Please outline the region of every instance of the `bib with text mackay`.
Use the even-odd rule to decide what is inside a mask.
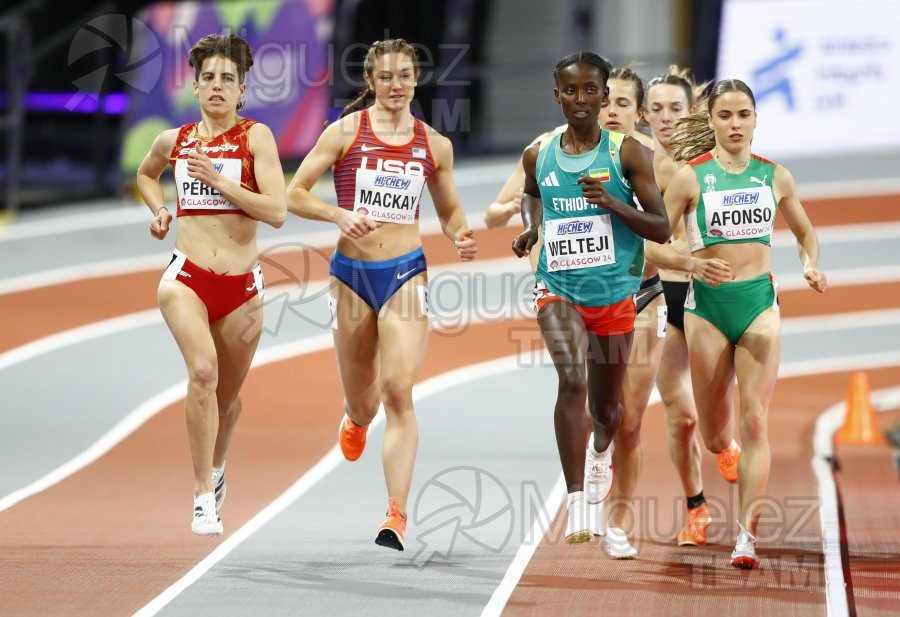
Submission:
[[[354,203],[354,211],[364,214],[374,221],[404,224],[411,224],[415,222],[420,198],[425,184],[425,176],[401,173],[389,173],[361,167],[356,170],[356,193]]]

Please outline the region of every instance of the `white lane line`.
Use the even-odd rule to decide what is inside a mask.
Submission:
[[[33,238],[132,224],[149,222],[149,212],[142,203],[131,200],[103,200],[98,203],[121,204],[121,207],[95,208],[89,211],[43,218],[39,220],[17,222],[0,230],[0,241]],[[895,178],[886,178],[814,183],[802,183],[798,185],[798,193],[807,206],[818,200],[853,197],[889,196],[900,193],[900,182]],[[455,170],[455,184],[460,187],[481,186],[494,186],[498,192],[516,164],[516,159],[511,158],[506,162],[487,163]],[[335,200],[333,186],[327,178],[318,182],[314,191],[319,196],[329,201]],[[476,214],[483,218],[483,212],[478,213],[472,212],[473,219]]]
[[[82,280],[107,276],[113,276],[146,272],[157,272],[161,275],[172,254],[163,250],[153,254],[79,264],[32,273],[0,280],[0,295],[20,292],[47,286],[70,283]],[[307,249],[332,251],[337,238],[337,232],[329,230],[280,235],[276,237],[259,238],[258,243],[260,258],[264,260],[268,256],[292,251],[299,252]],[[434,218],[420,220],[420,231],[424,237],[439,236],[441,228],[439,219]]]
[[[57,333],[22,345],[0,354],[0,371],[19,363],[58,349],[117,332],[141,327],[162,321],[159,311],[152,309],[105,320]],[[864,311],[816,316],[787,318],[782,320],[782,330],[785,334],[867,327],[874,325],[892,325],[900,322],[900,309],[886,309],[879,311]],[[441,284],[458,287],[455,275],[467,274],[489,276],[507,273],[515,275],[529,272],[524,262],[513,257],[460,263],[435,265],[429,268],[431,297],[435,303],[441,299]],[[435,320],[448,324],[447,330],[453,329],[450,325],[477,323],[507,318],[531,316],[531,312],[520,310],[528,304],[521,298],[508,298],[509,310],[500,307],[490,307],[490,311],[479,311],[479,307],[469,307],[467,312],[461,310],[458,315],[435,313]],[[325,289],[328,281],[321,279],[306,284],[302,289],[293,284],[273,285],[267,289],[270,298],[278,297],[282,292],[287,292],[289,302],[305,297],[314,297]],[[837,270],[829,273],[831,287],[859,284],[868,277],[864,271],[854,270],[852,274]],[[478,300],[483,282],[471,278],[460,291],[466,291],[470,299]],[[803,289],[808,286],[800,277],[796,282],[778,280],[782,289]],[[882,268],[879,274],[872,276],[873,280],[884,281],[889,278]],[[481,312],[491,312],[493,319],[482,318]],[[900,281],[900,267],[896,267],[895,275]],[[518,299],[519,305],[511,304]]]
[[[890,196],[900,193],[900,180],[895,178],[848,180],[827,182],[805,183],[798,184],[798,194],[801,200],[805,202],[843,198],[862,198],[882,196]]]
[[[337,467],[343,458],[336,444],[317,464],[300,478],[287,490],[226,539],[184,576],[135,613],[135,617],[149,617],[156,614],[241,544],[301,497]],[[469,366],[447,372],[424,381],[413,388],[413,400],[417,402],[446,390],[472,381],[491,377],[518,369],[518,354]],[[376,426],[383,421],[384,415],[381,409],[371,425]]]
[[[93,278],[162,270],[168,258],[165,251],[152,254],[66,266],[0,280],[0,295]],[[879,239],[900,238],[900,223],[884,222],[886,223],[828,226],[818,227],[817,231],[821,245]],[[260,238],[258,242],[261,256],[305,249],[332,250],[338,236],[333,229],[323,230],[283,235],[275,237]],[[419,223],[422,236],[441,236],[441,222],[434,217],[423,217]],[[870,279],[863,282],[900,279],[900,266],[874,266],[873,271],[883,271],[876,280]],[[773,245],[792,244],[795,240],[788,230],[780,230],[774,233]],[[483,228],[483,213],[470,213],[470,224],[475,230]],[[510,226],[511,239],[516,226]],[[859,272],[860,268],[853,268],[848,271]],[[797,284],[798,278],[791,283]]]
[[[0,241],[17,240],[45,237],[67,233],[77,232],[145,222],[149,223],[150,213],[146,207],[127,201],[109,201],[110,205],[118,203],[118,207],[96,208],[86,212],[70,213],[28,221],[14,223],[0,231]]]
[[[850,356],[814,361],[800,361],[782,365],[779,375],[779,379],[791,377],[855,370],[864,364],[866,368],[879,368],[900,366],[900,352],[896,353]],[[539,528],[534,544],[521,545],[516,555],[481,615],[485,617],[500,616],[539,544],[540,533],[549,527]],[[827,561],[828,551],[834,551],[830,535],[826,543],[826,523],[823,518],[823,545],[826,551],[826,578],[830,567],[835,567]],[[838,565],[837,569],[840,574],[842,600],[846,608],[846,596],[843,587],[843,574],[840,564],[840,546],[838,537],[837,552]],[[900,387],[897,391],[898,398],[884,401],[883,406],[887,408],[900,405]],[[562,500],[562,496],[557,496],[553,492],[545,503],[545,509]],[[648,405],[659,402],[659,393],[655,388]],[[846,612],[829,613],[829,615],[846,615]],[[843,403],[835,406],[842,412]],[[825,591],[831,595],[831,586]],[[835,520],[837,516],[835,504],[834,516]],[[536,530],[540,521],[535,521]],[[823,488],[820,482],[820,495]],[[564,489],[558,484],[555,488]],[[829,594],[828,603],[832,600]]]
[[[782,320],[782,334],[795,334],[807,332],[823,332],[839,330],[860,329],[869,327],[894,325],[900,322],[900,308],[896,309],[887,309],[849,312],[845,313],[824,314],[811,316],[786,318]],[[850,321],[855,320],[855,325]]]
[[[825,270],[828,280],[829,287],[865,285],[884,283],[891,283],[900,281],[900,264],[895,265],[867,266]],[[801,274],[799,263],[796,269],[792,268],[790,273],[775,274],[781,290],[792,291],[810,288]]]
[[[136,312],[70,329],[32,341],[0,354],[0,372],[14,365],[57,350],[67,346],[81,343],[88,340],[143,327],[158,322],[162,322],[161,313],[156,309]]]
[[[522,543],[500,582],[482,612],[480,617],[500,617],[509,599],[547,531],[552,523],[553,513],[557,512],[562,505],[566,494],[564,476],[561,474],[544,503],[541,513],[548,513],[550,521],[539,515],[533,523],[531,531],[528,537],[531,541]]]
[[[23,488],[7,495],[0,500],[0,513],[19,502],[60,482],[98,459],[112,449],[165,407],[185,397],[187,386],[185,379],[149,399],[130,412],[117,424],[79,455]],[[289,357],[299,356],[330,348],[332,344],[332,337],[329,333],[258,352],[252,366],[256,367],[279,361]]]
[[[157,309],[152,309],[105,320],[63,331],[22,345],[0,354],[0,371],[19,363],[64,347],[111,334],[141,327],[163,321]],[[869,327],[875,325],[893,325],[900,322],[900,309],[881,310],[786,318],[782,320],[782,330],[784,334]],[[454,264],[441,264],[429,268],[431,297],[437,302],[441,296],[441,285],[446,284],[455,288],[458,281],[447,275],[470,274],[489,276],[507,273],[515,274],[528,272],[523,262],[511,257]],[[507,298],[507,307],[490,307],[491,319],[483,318],[477,305],[455,314],[435,313],[433,321],[448,324],[447,330],[458,329],[462,325],[512,318],[532,316],[523,298]],[[287,303],[305,297],[314,297],[325,290],[328,282],[321,279],[307,283],[301,290],[294,284],[274,285],[266,289],[271,299],[277,297],[283,292],[287,292]],[[833,287],[859,283],[860,275],[857,270],[852,277],[833,272],[828,276]],[[479,280],[470,280],[471,288],[461,288],[476,300],[480,297]],[[802,279],[795,287],[799,289],[807,287]],[[780,283],[782,289],[794,286]],[[883,273],[877,280],[885,280]],[[900,280],[900,267],[896,274]],[[518,299],[519,305],[513,304]]]
[[[549,522],[539,515],[535,520],[530,534],[521,545],[497,587],[481,613],[481,617],[500,617],[509,599],[514,591],[544,536],[549,531],[554,515],[562,506],[565,495],[565,476],[561,474],[544,503],[540,514],[549,513]],[[653,405],[661,402],[660,395],[655,385],[647,405]],[[549,355],[545,354],[548,363],[552,364]]]
[[[841,552],[839,513],[836,486],[832,469],[834,435],[842,426],[846,412],[846,402],[840,402],[830,407],[817,417],[813,439],[814,456],[811,462],[817,481],[821,501],[820,514],[820,525],[822,530],[827,616],[832,617],[844,617],[849,615],[846,584]],[[876,391],[872,393],[872,403],[876,411],[887,411],[900,406],[900,386]]]
[[[43,354],[50,353],[64,347],[81,343],[91,339],[142,327],[163,321],[158,309],[151,309],[95,322],[53,334],[19,346],[0,354],[0,371]],[[515,274],[517,270],[529,271],[525,264],[511,257],[483,261],[436,265],[429,268],[432,297],[436,297],[434,286],[444,283],[451,284],[456,282],[442,275],[468,273],[488,276],[509,272]],[[286,292],[288,302],[316,296],[325,290],[328,284],[327,280],[320,279],[308,283],[301,288],[292,283],[268,286],[266,290],[268,297],[275,298]],[[461,314],[455,322],[472,323],[484,321],[476,319],[467,314]],[[501,317],[507,317],[512,312],[495,309],[492,313],[501,313]],[[435,317],[449,321],[449,316],[439,314]]]
[[[816,233],[821,244],[834,244],[848,242],[853,242],[888,239],[893,239],[900,236],[900,222],[888,222],[839,225],[825,225],[816,227]],[[795,236],[788,230],[780,230],[773,232],[772,245],[777,246],[785,245],[793,247],[796,243]]]
[[[148,617],[156,614],[243,542],[300,497],[337,466],[341,459],[336,446],[320,462],[289,489],[231,536],[182,578],[136,613],[135,617]],[[549,524],[538,516],[533,525],[532,534],[533,542],[521,545],[483,611],[482,616],[500,615],[537,548],[540,538],[549,528]],[[517,368],[518,354],[498,360],[463,368],[422,383],[414,397],[418,401],[417,395],[424,397],[467,380],[463,378],[439,388],[436,383],[434,392],[427,394],[421,392],[422,388],[433,381],[456,375],[463,376],[474,371],[469,379],[492,376]],[[827,366],[806,362],[797,362],[786,365],[787,373],[793,375],[803,375],[850,370],[855,368],[854,363],[859,357],[837,358]],[[564,485],[558,481],[546,499],[543,510],[550,513],[562,500]],[[891,363],[884,366],[894,366],[900,364],[900,354],[896,354]],[[876,361],[869,361],[869,365],[874,368]],[[658,393],[654,391],[654,401],[658,400]]]

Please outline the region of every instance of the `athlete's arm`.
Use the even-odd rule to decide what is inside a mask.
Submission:
[[[693,257],[685,241],[667,244],[662,244],[649,241],[645,244],[645,258],[663,269],[680,270],[693,273],[703,281],[711,285],[716,285],[731,279],[730,264],[718,258],[706,259]],[[668,215],[673,227],[677,226],[684,216],[685,210],[699,200],[699,189],[693,169],[685,165],[675,174],[666,191],[664,201]]]
[[[827,279],[824,273],[818,269],[819,244],[816,232],[798,198],[796,184],[790,172],[779,164],[775,169],[773,183],[773,187],[779,210],[797,241],[800,259],[803,266],[803,274],[810,287],[820,292],[824,292],[827,286]]]
[[[489,229],[505,225],[511,218],[515,214],[521,211],[521,196],[525,178],[521,156],[518,163],[499,193],[494,202],[489,205],[485,215],[485,224]]]
[[[150,223],[150,232],[153,237],[161,240],[166,236],[172,217],[165,205],[164,193],[159,179],[169,162],[169,156],[174,146],[178,133],[178,129],[171,129],[163,132],[155,140],[150,150],[141,163],[137,172],[136,181],[140,193],[144,201],[150,209],[154,217]]]
[[[459,257],[462,261],[472,260],[476,256],[478,248],[472,231],[468,226],[465,213],[460,204],[452,176],[453,156],[452,144],[447,138],[434,131],[429,131],[429,146],[435,161],[435,171],[428,177],[427,184],[445,235],[456,245]]]
[[[653,161],[654,174],[660,193],[664,195],[669,184],[678,170],[679,166],[671,157],[661,154],[657,152]],[[674,223],[670,220],[674,229]]]
[[[488,228],[498,227],[507,223],[514,214],[521,212],[523,188],[525,181],[525,174],[522,156],[520,156],[519,161],[495,200],[488,208],[485,217],[485,223]],[[536,137],[530,142],[529,147],[540,143],[545,138],[551,135],[555,132],[550,130]]]
[[[187,175],[214,189],[224,197],[252,217],[279,228],[285,219],[286,211],[283,174],[274,139],[268,126],[257,124],[249,130],[249,143],[251,152],[256,157],[255,164],[257,180],[262,179],[265,186],[260,186],[260,194],[245,188],[239,183],[219,174],[216,170],[210,157],[196,148],[189,153],[187,160]]]
[[[525,229],[513,239],[512,248],[515,254],[519,257],[529,255],[538,238],[538,230],[542,223],[543,215],[543,205],[538,184],[535,176],[537,159],[540,147],[540,143],[532,143],[524,152],[522,158],[522,165],[525,177],[522,201],[521,215]]]
[[[670,227],[662,197],[656,185],[652,165],[644,147],[635,139],[626,136],[623,142],[620,151],[622,169],[642,206],[642,211],[611,196],[604,188],[602,180],[584,175],[578,181],[582,186],[582,192],[587,201],[616,214],[626,225],[641,237],[661,243],[666,241],[671,235]]]
[[[317,180],[333,165],[342,158],[347,148],[356,134],[360,114],[350,114],[326,128],[309,154],[304,158],[287,188],[287,208],[289,212],[304,218],[335,223],[343,233],[352,239],[359,239],[380,226],[377,222],[370,220],[364,215],[342,209],[326,202],[312,194],[311,190]]]

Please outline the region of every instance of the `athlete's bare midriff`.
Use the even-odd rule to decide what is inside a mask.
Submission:
[[[406,254],[421,246],[421,239],[418,222],[410,224],[384,223],[377,229],[372,231],[362,238],[353,240],[342,234],[337,245],[337,250],[347,258],[369,261],[385,261]]]
[[[258,220],[238,214],[220,214],[222,215],[184,216],[178,218],[178,234],[175,246],[189,257],[191,262],[218,274],[239,274],[252,271],[258,262],[258,248],[256,240]]]

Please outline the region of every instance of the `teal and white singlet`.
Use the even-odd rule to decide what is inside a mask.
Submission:
[[[535,172],[543,204],[543,245],[537,266],[536,279],[552,293],[574,304],[587,307],[611,306],[636,293],[639,287],[643,268],[643,239],[622,222],[617,215],[587,202],[577,181],[584,174],[602,179],[604,188],[610,195],[633,207],[637,207],[632,188],[623,176],[620,160],[620,148],[625,135],[602,130],[600,140],[595,149],[580,155],[570,155],[563,152],[560,146],[561,133],[556,133],[542,141],[537,159]]]

